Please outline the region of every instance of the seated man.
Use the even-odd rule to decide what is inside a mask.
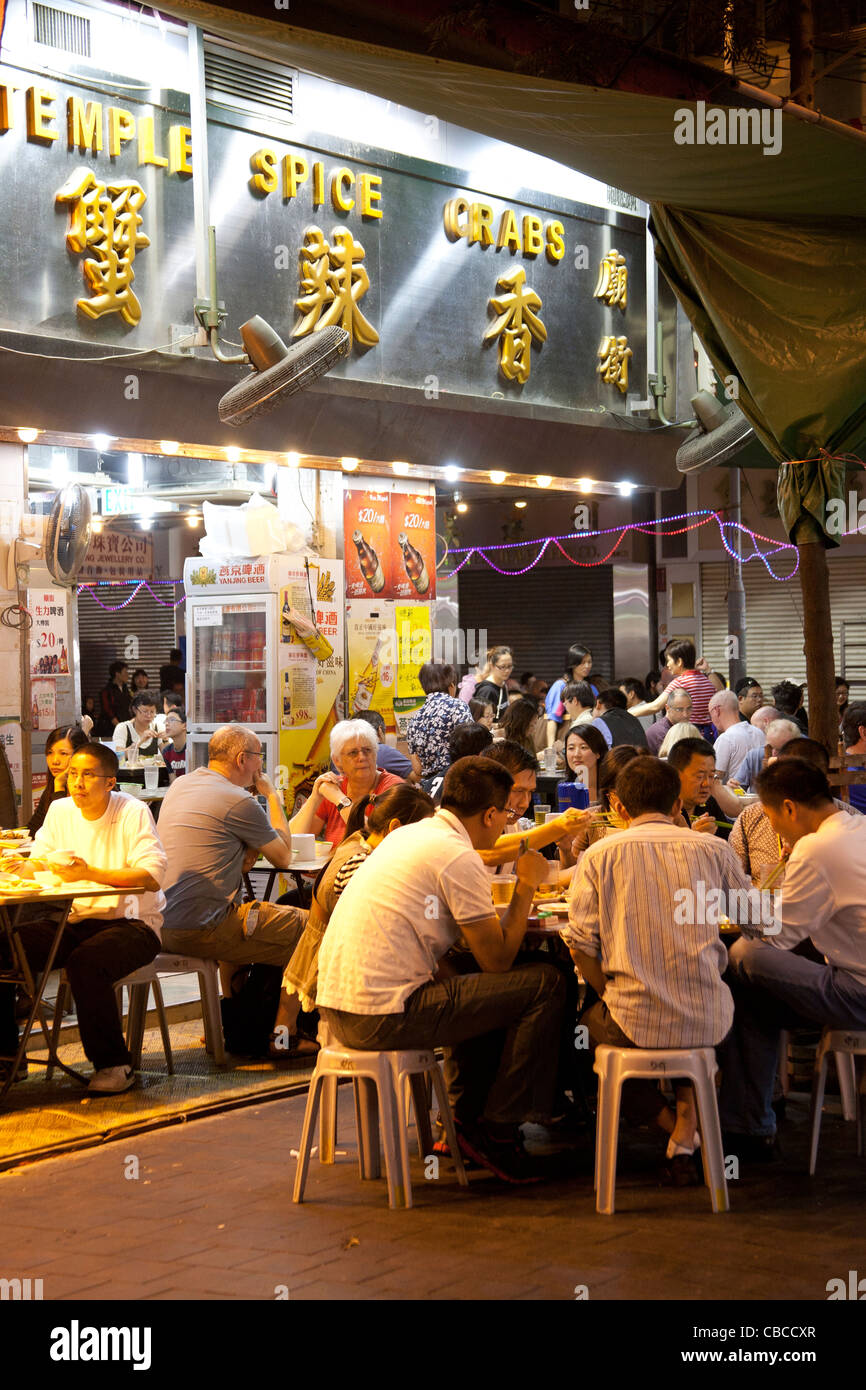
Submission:
[[[624,708],[625,697],[621,691],[612,688],[599,692],[595,708],[594,726],[600,729],[602,733],[609,732],[611,739],[609,746],[630,745],[643,750],[648,750],[647,736],[641,723]]]
[[[113,750],[94,742],[76,751],[70,759],[67,782],[68,796],[52,803],[34,841],[32,858],[16,862],[16,870],[25,877],[47,868],[69,883],[82,880],[118,888],[117,895],[75,898],[53,964],[66,969],[75,1000],[82,1046],[95,1071],[88,1086],[91,1094],[116,1095],[133,1087],[135,1076],[121,1026],[114,991],[114,982],[153,960],[159,951],[164,896],[160,890],[166,869],[166,857],[147,806],[133,796],[115,791],[119,763]],[[22,926],[21,937],[31,970],[40,970],[48,956],[57,926],[51,921],[31,921]],[[14,984],[0,986],[0,1053],[14,1053],[19,1043],[14,1016]]]
[[[363,710],[354,712],[353,718],[370,724],[378,738],[378,745],[376,763],[378,770],[390,773],[399,778],[414,783],[420,782],[421,770],[420,760],[414,754],[411,759],[386,742],[386,726],[384,718],[378,710]]]
[[[715,1046],[727,1035],[733,1018],[733,1001],[722,977],[728,957],[718,929],[718,915],[702,909],[710,890],[747,891],[749,886],[732,852],[720,841],[692,833],[676,823],[680,805],[679,777],[669,765],[645,755],[627,762],[616,780],[616,794],[630,822],[627,829],[590,845],[580,861],[569,899],[569,925],[561,932],[579,971],[600,997],[583,1016],[593,1042],[621,1047],[682,1048]],[[696,1114],[691,1086],[678,1086],[676,1115],[664,1103],[654,1082],[633,1080],[624,1087],[622,1102],[624,1113],[636,1123],[655,1121],[669,1136],[667,1178],[680,1186],[698,1181],[691,1158],[696,1146]]]
[[[716,771],[723,782],[727,781],[734,768],[739,768],[748,752],[755,748],[763,751],[765,736],[762,730],[743,720],[740,715],[740,703],[735,692],[728,690],[722,690],[714,695],[709,704],[710,717],[719,734],[714,745]]]
[[[472,722],[455,724],[448,736],[449,767],[460,758],[484,755],[493,741],[491,732],[487,725]],[[435,804],[440,804],[446,772],[422,781],[422,787],[432,798]]]
[[[361,1050],[394,1050],[451,1046],[447,1075],[462,1152],[511,1182],[535,1179],[516,1126],[529,1119],[549,1119],[553,1096],[564,985],[554,965],[510,969],[523,940],[534,889],[547,875],[547,862],[532,850],[518,857],[515,895],[500,921],[492,904],[490,882],[477,851],[492,848],[506,826],[512,777],[504,768],[483,756],[460,759],[446,773],[441,807],[432,818],[395,830],[355,873],[335,907],[320,953],[317,1001],[330,1028],[342,1043]],[[461,934],[480,967],[480,973],[442,979],[439,963]],[[505,1034],[503,1046],[492,1055],[485,1036],[501,1029]],[[474,1109],[479,1096],[482,1114]]]
[[[231,723],[216,730],[208,744],[209,765],[176,780],[165,795],[160,814],[160,832],[169,862],[165,881],[166,903],[163,939],[166,950],[220,961],[224,994],[230,994],[231,966],[260,961],[284,968],[294,953],[307,918],[305,910],[263,902],[242,903],[243,877],[261,853],[278,870],[291,867],[291,835],[280,796],[262,770],[262,751],[259,736],[247,727]],[[317,1049],[297,1035],[296,1026],[299,1003],[295,995],[287,1042],[280,1055],[297,1055]],[[269,814],[265,815],[250,789],[267,797]]]
[[[646,732],[647,745],[651,753],[657,756],[665,736],[676,723],[691,722],[692,699],[688,692],[678,687],[672,687],[667,693],[664,717],[652,724]]]
[[[842,739],[847,753],[856,754],[866,754],[866,701],[857,701],[848,706],[842,719]],[[851,783],[849,787],[850,804],[866,814],[866,783]],[[865,767],[852,764],[849,770],[863,772]]]
[[[702,738],[688,738],[681,740],[672,747],[666,763],[677,772],[680,782],[681,813],[686,825],[693,830],[727,839],[734,819],[742,809],[740,799],[728,789],[722,786],[715,771],[714,748]]]
[[[783,845],[773,828],[761,802],[757,801],[738,817],[730,834],[729,844],[740,860],[743,869],[757,887],[761,886],[765,877],[779,862],[780,856],[790,850],[790,845]],[[791,757],[799,758],[817,767],[827,776],[829,769],[829,756],[823,745],[814,740],[797,736],[781,747],[778,754],[779,759]],[[837,810],[858,817],[861,813],[856,807],[840,799],[834,799]]]
[[[723,1071],[720,1106],[726,1153],[736,1153],[745,1160],[766,1161],[774,1156],[776,1121],[772,1103],[780,1030],[801,1027],[866,1028],[866,819],[837,810],[825,772],[790,755],[773,763],[757,779],[759,796],[776,835],[793,845],[781,897],[781,930],[757,940],[744,939],[757,933],[744,926],[744,936],[731,948],[729,980],[736,1004],[734,1028],[720,1055]],[[819,962],[794,952],[793,948],[809,937],[826,961]]]
[[[775,757],[782,746],[794,738],[803,736],[800,729],[794,721],[778,717],[772,707],[763,707],[751,720],[752,725],[763,731],[765,738],[763,747],[756,747],[748,751],[738,766],[732,762],[733,775],[729,779],[733,785],[753,793],[757,776]]]
[[[515,873],[515,861],[522,845],[537,851],[553,844],[569,847],[576,833],[591,819],[590,813],[571,808],[540,826],[522,819],[528,815],[537,783],[537,759],[516,741],[504,739],[493,743],[484,755],[506,769],[513,779],[507,805],[509,816],[505,834],[501,836],[493,849],[481,851],[481,858],[493,876]],[[567,885],[573,875],[573,867],[557,876],[561,886]],[[557,879],[556,861],[547,861],[551,879]]]
[[[738,681],[735,688],[738,704],[739,717],[742,722],[749,723],[755,713],[765,705],[763,691],[760,683],[753,678],[746,676]]]

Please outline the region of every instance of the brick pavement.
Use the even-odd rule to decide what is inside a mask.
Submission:
[[[571,1160],[575,1173],[535,1188],[512,1189],[485,1174],[472,1174],[469,1192],[462,1191],[445,1163],[437,1181],[425,1181],[420,1160],[414,1159],[415,1208],[405,1213],[387,1210],[384,1182],[361,1184],[357,1175],[349,1093],[340,1088],[341,1150],[348,1151],[333,1168],[311,1163],[305,1204],[295,1208],[290,1198],[305,1098],[298,1096],[191,1122],[0,1174],[1,1277],[42,1278],[46,1300],[274,1299],[281,1285],[293,1300],[491,1299],[574,1300],[576,1285],[587,1285],[590,1299],[826,1299],[826,1281],[864,1266],[861,1230],[866,1164],[855,1157],[854,1127],[826,1115],[816,1180],[805,1174],[805,1098],[798,1098],[783,1132],[787,1158],[776,1170],[751,1169],[731,1185],[732,1212],[714,1218],[704,1188],[680,1191],[660,1188],[653,1179],[659,1146],[638,1135],[623,1138],[615,1217],[595,1215],[588,1140]],[[139,1178],[128,1178],[131,1156],[138,1160]]]

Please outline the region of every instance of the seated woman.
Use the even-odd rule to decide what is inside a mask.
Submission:
[[[585,824],[580,828],[570,845],[560,845],[560,861],[563,869],[571,868],[589,845],[626,827],[626,821],[622,813],[622,807],[614,789],[617,777],[624,766],[646,750],[640,750],[631,745],[617,745],[606,752],[598,767],[598,787],[600,812],[586,813]]]
[[[28,824],[29,833],[34,836],[43,824],[49,807],[53,801],[68,795],[67,780],[69,764],[74,752],[88,745],[90,741],[86,732],[75,726],[62,726],[50,731],[46,741],[45,752],[48,769],[48,779],[37,806]]]
[[[601,733],[591,725],[581,725],[570,729],[566,737],[564,749],[567,773],[573,781],[581,777],[581,770],[585,769],[588,775],[585,783],[588,787],[591,806],[598,801],[598,767],[608,750],[606,741]]]
[[[370,724],[362,720],[343,720],[334,725],[330,737],[330,751],[337,773],[325,772],[315,780],[310,796],[290,822],[292,834],[310,833],[321,836],[336,846],[345,838],[348,814],[353,804],[368,796],[377,796],[390,787],[402,785],[402,779],[377,768],[378,737]]]
[[[286,1050],[278,1045],[283,1040],[282,1027],[288,1028],[289,996],[297,994],[306,1013],[315,1010],[319,951],[330,917],[343,890],[354,872],[366,858],[393,830],[433,815],[435,807],[431,797],[419,787],[403,782],[377,797],[364,796],[352,806],[345,828],[345,837],[316,879],[308,921],[283,975],[282,990],[271,1050],[275,1057],[286,1056]]]

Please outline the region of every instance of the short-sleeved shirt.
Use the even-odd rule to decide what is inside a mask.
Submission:
[[[716,769],[723,781],[727,781],[741,765],[747,753],[753,749],[759,749],[763,752],[765,741],[765,735],[760,729],[740,720],[718,736],[714,746]]]
[[[133,720],[122,722],[115,726],[112,736],[115,749],[120,753],[139,738],[135,730]],[[149,740],[140,744],[138,751],[140,757],[149,757],[156,756],[159,752],[158,740],[154,737]]]
[[[497,722],[508,706],[508,692],[504,685],[500,686],[491,680],[486,680],[479,683],[476,687],[473,698],[484,704],[490,704],[493,709],[494,720]]]
[[[560,678],[550,687],[545,698],[545,717],[561,723],[565,716],[563,705],[563,693],[568,682],[564,678]],[[598,693],[596,688],[591,682],[587,682],[596,698]]]
[[[354,874],[337,903],[320,951],[317,1002],[322,1007],[356,1014],[401,1014],[411,993],[432,979],[442,955],[458,941],[458,925],[494,917],[490,880],[463,824],[450,811],[439,809],[433,817],[392,831]]]
[[[345,835],[345,821],[338,806],[329,799],[322,797],[315,810],[315,817],[324,822],[323,838],[336,846],[341,843]],[[398,785],[403,779],[387,772],[379,772],[370,794],[376,796],[391,787]],[[347,779],[344,775],[340,780],[339,785],[343,795],[347,794]]]
[[[242,860],[247,848],[260,849],[278,836],[255,797],[213,769],[201,768],[176,780],[167,792],[160,811],[159,832],[168,857],[164,928],[174,930],[200,930],[221,920],[242,894]]]
[[[709,710],[709,703],[717,692],[713,682],[699,671],[693,669],[685,671],[670,682],[666,690],[683,689],[689,693],[692,700],[691,721],[698,726],[711,725]]]
[[[386,744],[380,744],[377,750],[377,768],[404,780],[412,773],[412,765],[411,760],[398,750]]]
[[[94,821],[86,819],[70,797],[59,798],[49,805],[45,820],[34,839],[33,858],[56,851],[71,851],[97,870],[143,869],[159,884],[165,883],[166,855],[157,833],[151,813],[145,804],[129,793],[111,792],[108,806],[102,816]],[[159,937],[165,900],[162,891],[150,892],[137,889],[118,889],[117,894],[91,898],[79,897],[72,902],[70,921],[88,919],[133,919],[143,922]]]
[[[467,704],[442,692],[432,692],[427,698],[424,705],[410,720],[407,727],[407,744],[410,751],[418,756],[422,765],[422,775],[427,777],[446,772],[450,764],[448,742],[451,731],[457,724],[475,722]]]
[[[180,752],[170,743],[162,751],[163,760],[170,773],[176,776],[185,775],[187,770],[187,756],[188,750],[186,746]]]

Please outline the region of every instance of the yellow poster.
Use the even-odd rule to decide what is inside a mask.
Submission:
[[[397,697],[402,700],[416,699],[422,701],[426,698],[418,680],[419,668],[432,659],[432,640],[430,607],[426,603],[412,604],[396,604],[395,611],[398,668],[397,673]]]
[[[394,628],[394,603],[390,601],[351,600],[346,603],[346,630],[348,665],[347,692],[347,718],[369,709],[381,712],[389,729],[395,728],[393,712],[396,671],[396,638]]]
[[[329,732],[338,718],[344,677],[343,646],[344,615],[342,561],[310,556],[308,573],[302,561],[282,575],[279,587],[280,657],[280,762],[284,770],[287,809],[291,815],[297,795],[308,793],[315,776],[329,765]],[[329,654],[322,645],[319,657],[310,649],[307,627],[312,622],[324,638]]]

